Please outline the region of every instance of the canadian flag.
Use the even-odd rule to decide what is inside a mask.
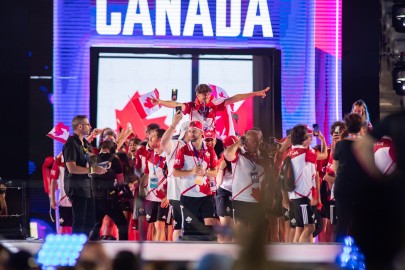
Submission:
[[[66,143],[67,140],[69,136],[69,130],[70,130],[69,126],[64,125],[62,122],[60,122],[46,135],[49,137],[62,143]]]
[[[221,134],[219,134],[221,138],[224,138],[228,136],[235,135],[235,130],[233,120],[232,118],[233,104],[232,105],[228,105],[225,110],[217,113],[221,120],[222,121],[216,121],[216,129]],[[229,96],[226,91],[222,88],[211,84],[209,84],[212,90],[212,94],[213,98],[212,102],[216,105],[220,104],[225,101],[225,99],[229,98]]]
[[[159,93],[157,89],[154,89],[156,90],[144,94],[135,99],[131,99],[131,100],[139,114],[139,116],[143,119],[150,115],[156,111],[159,110],[160,106],[156,105],[153,104],[152,99],[156,98],[157,100],[159,97]]]
[[[133,103],[133,101],[139,98],[140,96],[138,92],[135,92],[135,93],[122,110],[115,110],[116,116],[117,129],[119,132],[119,130],[127,128],[129,123],[131,124],[133,129],[133,133],[134,133],[141,138],[145,132],[146,128],[140,116]]]

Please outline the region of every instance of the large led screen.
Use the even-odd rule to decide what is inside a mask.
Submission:
[[[334,120],[341,118],[341,0],[187,0],[54,0],[54,77],[54,123],[62,122],[69,124],[75,114],[90,114],[90,51],[92,47],[129,48],[245,48],[276,48],[281,50],[282,125],[284,130],[298,123],[318,123],[326,134],[327,128]],[[144,87],[134,82],[133,89],[147,91],[149,87]],[[55,142],[55,152],[61,151],[61,143]],[[94,122],[99,120],[89,119]]]

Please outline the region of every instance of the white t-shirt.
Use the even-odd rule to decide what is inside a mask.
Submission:
[[[167,159],[166,160],[168,168],[168,174],[167,181],[168,185],[167,190],[167,198],[170,200],[180,200],[181,190],[181,179],[173,176],[173,168],[177,152],[186,144],[183,140],[172,140],[170,141],[171,147],[171,152],[166,154]]]
[[[204,145],[200,151],[195,150],[191,142],[185,145],[177,152],[175,162],[173,168],[180,170],[191,170],[199,165],[206,170],[211,169],[215,169],[217,165],[217,157],[215,152],[212,147],[208,147]],[[210,184],[208,177],[203,177],[203,184],[201,185],[196,184],[196,175],[191,175],[180,178],[181,186],[181,195],[192,197],[203,197],[211,195],[211,191]]]
[[[315,177],[316,175],[316,154],[314,150],[305,148],[300,145],[295,145],[290,148],[287,153],[287,156],[290,156],[294,173],[295,181],[295,187],[294,191],[288,193],[290,199],[297,199],[305,197],[312,198],[312,188],[316,187]]]
[[[261,192],[261,184],[265,176],[264,172],[264,168],[262,165],[258,164],[258,160],[250,156],[248,152],[241,146],[236,153],[236,158],[231,161],[232,165],[232,171],[234,175],[232,183],[232,200],[247,202],[257,203]],[[258,153],[257,157],[260,157],[260,153]],[[253,176],[253,174],[257,176]]]
[[[164,152],[160,155],[153,151],[146,159],[145,170],[145,174],[148,174],[148,183],[146,187],[146,199],[150,201],[161,202],[167,195],[167,180],[164,174],[163,170],[165,166],[165,162],[166,158]],[[158,178],[155,182],[152,180]]]
[[[222,182],[220,186],[221,188],[230,192],[232,192],[232,189],[233,173],[230,173],[228,169],[226,167],[222,170],[219,170],[218,172],[218,176],[216,177],[222,177]],[[219,159],[218,164],[221,164],[222,160],[224,160],[224,159],[223,155],[220,160]]]

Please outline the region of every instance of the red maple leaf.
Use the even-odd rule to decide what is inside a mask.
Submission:
[[[220,92],[219,95],[219,97],[224,98],[226,98],[225,94],[222,92]]]
[[[207,183],[203,185],[201,185],[199,186],[200,192],[207,195],[211,195],[211,190],[210,185],[211,184]]]
[[[142,104],[147,108],[150,109],[154,107],[155,105],[153,103],[151,98],[147,97],[146,100],[146,102]]]
[[[165,123],[166,116],[162,116],[164,117],[159,117],[148,119],[146,118],[142,119],[143,123],[143,124],[145,127],[152,123],[158,124],[161,127],[159,128],[167,129],[168,127]]]
[[[127,128],[127,123],[130,122],[133,128],[133,132],[140,138],[143,139],[145,135],[146,125],[145,127],[144,123],[136,109],[132,103],[130,99],[122,110],[116,110],[117,131],[118,130]],[[135,93],[134,98],[140,94],[136,93]]]
[[[156,196],[160,199],[164,199],[166,197],[167,193],[165,190],[156,190]]]
[[[258,201],[260,200],[261,196],[261,192],[259,188],[252,188],[252,191],[251,196]]]
[[[64,131],[61,129],[64,129],[68,131],[69,131],[69,127],[64,125],[61,121],[60,123],[59,123],[55,126],[55,130],[54,134],[57,136],[59,136],[63,135]]]

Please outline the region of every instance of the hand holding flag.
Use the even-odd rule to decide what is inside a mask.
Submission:
[[[139,96],[138,98],[134,99],[131,100],[137,111],[138,111],[139,115],[142,119],[148,117],[146,116],[150,115],[156,111],[160,108],[160,105],[158,105],[159,97],[159,93],[157,89],[154,89],[156,90],[144,94]]]

